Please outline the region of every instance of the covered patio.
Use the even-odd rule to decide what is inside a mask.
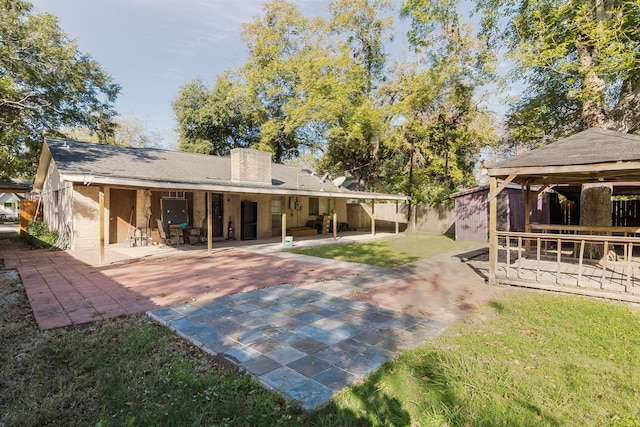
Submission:
[[[490,239],[489,256],[489,282],[610,298],[640,303],[640,266],[633,250],[640,247],[640,228],[619,226],[547,225],[531,224],[531,201],[545,190],[570,185],[640,182],[640,137],[598,128],[592,128],[487,168],[490,180],[489,203]],[[498,229],[496,196],[511,183],[520,184],[525,202],[525,232],[509,232]],[[591,247],[598,247],[604,256],[591,257]],[[638,195],[636,186],[625,186],[629,195]]]

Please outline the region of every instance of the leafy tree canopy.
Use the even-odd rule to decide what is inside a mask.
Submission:
[[[521,100],[514,104],[508,116],[508,124],[513,142],[536,146],[589,127],[605,127],[624,132],[637,132],[640,114],[640,9],[636,0],[517,0],[478,0],[477,5],[482,14],[483,31],[495,48],[506,47],[506,57],[513,62],[512,79],[522,83],[525,89]]]
[[[0,4],[0,177],[29,177],[33,175],[45,133],[58,134],[61,127],[85,127],[105,141],[114,131],[112,118],[115,114],[113,104],[121,88],[113,81],[90,56],[79,51],[76,44],[58,27],[57,20],[52,14],[34,14],[32,5],[25,0],[3,0]]]
[[[393,38],[393,8],[390,0],[334,0],[328,4],[328,18],[305,18],[296,5],[283,0],[274,0],[264,5],[262,15],[244,26],[243,36],[248,48],[248,59],[243,66],[218,77],[211,90],[200,79],[185,84],[173,106],[180,125],[181,149],[214,154],[225,154],[235,146],[250,146],[271,152],[275,162],[288,162],[310,154],[316,157],[316,173],[332,172],[333,177],[348,174],[365,190],[413,193],[416,201],[434,203],[444,200],[458,187],[474,185],[473,169],[479,148],[493,141],[490,116],[478,106],[477,91],[491,75],[492,57],[475,39],[470,29],[460,23],[455,1],[447,2],[447,13],[427,0],[413,0],[403,3],[402,15],[412,20],[410,39],[414,56],[411,60],[391,66],[389,50]],[[414,167],[417,180],[409,179]]]

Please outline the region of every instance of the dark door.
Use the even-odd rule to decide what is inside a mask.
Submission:
[[[135,227],[136,190],[110,189],[110,206],[109,229],[109,244],[126,242],[127,237],[131,238],[133,234],[131,227]]]
[[[212,238],[219,238],[223,237],[223,194],[211,194],[211,201],[212,223]]]
[[[243,201],[241,204],[241,240],[252,240],[257,238],[257,202]]]

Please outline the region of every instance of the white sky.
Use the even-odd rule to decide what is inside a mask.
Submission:
[[[166,137],[162,145],[171,149],[177,138],[174,131],[176,124],[171,105],[181,86],[195,78],[201,78],[209,85],[213,84],[216,77],[226,69],[241,66],[246,58],[246,48],[240,37],[242,23],[250,22],[262,12],[263,0],[31,0],[37,12],[50,12],[58,17],[60,27],[72,39],[77,41],[80,51],[94,57],[122,88],[115,107],[121,115],[132,115],[143,119],[150,130],[158,131]],[[294,0],[306,16],[326,15],[327,0]],[[396,40],[405,38],[401,31],[397,30]],[[394,18],[397,28],[401,26],[398,18]],[[398,5],[401,0],[393,0]]]

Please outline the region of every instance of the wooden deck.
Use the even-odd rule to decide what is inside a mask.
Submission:
[[[538,233],[499,233],[501,240],[498,250],[498,256],[495,274],[496,283],[521,286],[608,298],[633,302],[640,302],[640,260],[635,253],[640,246],[637,238],[613,236],[574,236],[542,235]],[[585,247],[590,244],[598,244],[604,247],[609,256],[599,260],[592,260],[585,257]]]

